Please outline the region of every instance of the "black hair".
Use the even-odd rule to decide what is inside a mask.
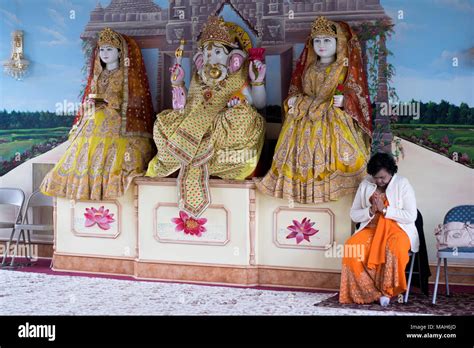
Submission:
[[[373,155],[370,159],[367,165],[367,173],[372,176],[375,176],[381,169],[385,169],[388,172],[393,176],[398,171],[398,167],[392,155],[391,154],[379,152]]]
[[[221,43],[222,46],[226,52],[226,54],[229,54],[234,48],[235,50],[235,47],[231,47],[231,46],[227,44]],[[207,45],[203,45],[204,50],[206,46]],[[240,44],[238,48],[240,49]]]

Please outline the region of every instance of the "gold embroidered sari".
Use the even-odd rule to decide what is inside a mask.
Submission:
[[[97,47],[91,60],[93,65],[85,93],[85,97],[90,93],[100,95],[108,104],[96,103],[95,109],[85,107],[83,112],[79,115],[69,139],[70,145],[60,160],[44,179],[40,188],[44,194],[78,200],[100,200],[113,199],[123,195],[134,178],[143,175],[148,162],[153,155],[153,147],[151,139],[151,130],[153,119],[151,98],[140,49],[134,40],[125,36],[119,35],[122,42],[119,68],[110,71],[102,67]],[[131,64],[123,64],[126,60]]]
[[[328,66],[321,65],[313,49],[311,37],[309,38],[293,76],[289,97],[297,97],[294,106],[290,109],[285,105],[285,120],[277,143],[271,168],[265,177],[257,182],[257,188],[267,195],[284,198],[300,203],[317,203],[336,200],[345,195],[355,192],[360,182],[366,174],[365,170],[370,150],[370,104],[368,103],[367,88],[360,87],[363,83],[356,77],[354,64],[344,64],[361,52],[354,35],[348,45],[347,38],[349,29],[337,23],[337,60]],[[337,86],[343,84],[345,90],[344,109],[333,106],[333,99]],[[356,75],[361,76],[361,68]]]
[[[217,86],[212,89],[203,83],[196,72],[193,76],[184,110],[165,110],[158,115],[154,128],[154,140],[159,151],[149,164],[146,176],[154,177],[165,177],[180,169],[178,184],[180,208],[197,217],[210,205],[208,181],[210,174],[225,179],[243,180],[253,172],[257,164],[264,141],[264,120],[253,107],[245,102],[233,107],[228,108],[227,103],[233,96],[239,93],[247,86],[248,64],[245,64],[240,70],[230,75]]]

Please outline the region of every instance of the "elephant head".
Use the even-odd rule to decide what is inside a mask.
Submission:
[[[198,73],[203,81],[207,84],[212,85],[227,78],[228,74],[232,74],[238,71],[243,65],[248,55],[242,50],[238,48],[234,48],[215,41],[208,41],[205,46],[200,47],[198,51],[193,58]]]

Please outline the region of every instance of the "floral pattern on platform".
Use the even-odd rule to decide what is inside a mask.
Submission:
[[[170,219],[176,225],[175,230],[177,232],[183,231],[185,234],[194,235],[198,237],[201,237],[203,233],[207,231],[206,227],[203,226],[207,223],[207,218],[199,218],[197,219],[189,215],[183,211],[180,210],[179,217]]]
[[[110,224],[116,221],[113,217],[115,214],[109,213],[109,209],[105,209],[102,205],[99,209],[93,207],[89,208],[86,208],[86,213],[84,213],[85,221],[85,227],[92,227],[96,224],[103,230],[108,230],[111,228]]]
[[[301,243],[304,240],[310,242],[310,236],[316,235],[316,233],[320,231],[313,228],[315,222],[311,222],[311,220],[305,217],[301,222],[296,221],[298,220],[293,220],[293,224],[287,227],[290,232],[286,238],[288,239],[295,238],[297,244]]]

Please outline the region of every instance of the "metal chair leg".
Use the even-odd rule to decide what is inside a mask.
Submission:
[[[421,263],[419,255],[417,258],[418,271],[419,283],[419,288],[422,293],[423,291],[423,283],[422,278]]]
[[[16,258],[17,253],[18,249],[18,241],[21,235],[21,231],[20,230],[17,240],[12,256],[10,264],[10,267],[13,267],[15,258]]]
[[[441,264],[441,258],[438,257],[438,261],[437,266],[436,276],[434,288],[432,304],[436,304],[436,300],[438,287],[439,279]]]
[[[30,257],[30,260],[34,259],[33,258],[32,245],[31,241],[30,230],[27,230],[27,236],[28,242],[28,246],[27,246]]]
[[[409,275],[407,286],[407,289],[405,293],[404,303],[407,303],[410,290],[411,283],[413,272],[415,256],[417,254],[413,253],[411,259]]]
[[[8,242],[7,243],[6,248],[3,254],[3,257],[1,265],[2,267],[6,264],[6,260],[9,253],[10,247],[14,237],[15,231],[15,229],[13,228]]]
[[[444,258],[444,268],[445,276],[446,292],[446,296],[450,296],[449,288],[448,275],[447,258]]]
[[[28,244],[27,245],[26,238],[26,234],[27,234],[25,230],[24,229],[22,234],[23,236],[23,242],[27,264],[28,266],[31,262],[31,255]]]
[[[12,256],[12,259],[10,263],[10,267],[14,267],[14,261],[17,255],[18,250],[20,243],[21,236],[23,235],[23,240],[24,238],[24,230],[20,230],[20,231],[18,235],[16,243],[16,248],[15,246],[14,252]]]

